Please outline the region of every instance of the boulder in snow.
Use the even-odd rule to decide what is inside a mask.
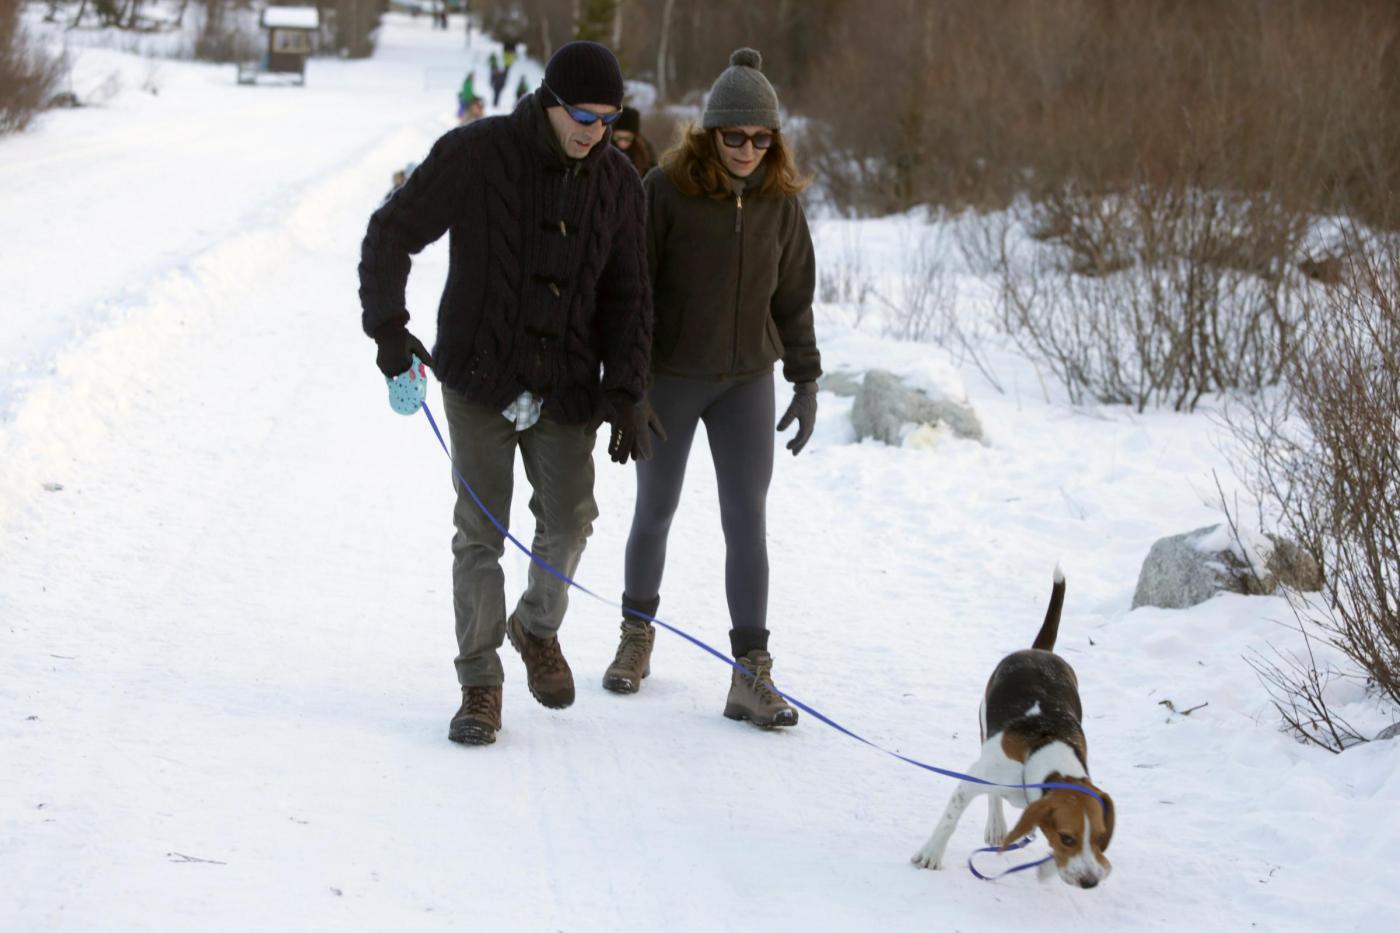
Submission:
[[[1308,554],[1292,542],[1270,536],[1250,536],[1243,542],[1237,540],[1227,525],[1219,524],[1156,540],[1143,564],[1131,607],[1187,608],[1206,601],[1218,592],[1231,592],[1246,595],[1269,595],[1281,585],[1306,590],[1320,589],[1321,578],[1316,564]]]
[[[957,436],[982,441],[982,427],[974,412],[967,404],[936,392],[908,387],[894,373],[873,368],[867,372],[856,396],[851,416],[857,439],[871,437],[894,446],[902,445],[904,438],[924,426],[934,428],[943,424]]]

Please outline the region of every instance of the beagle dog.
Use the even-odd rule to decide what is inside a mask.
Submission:
[[[1042,881],[1056,871],[1067,884],[1091,889],[1108,876],[1112,867],[1105,855],[1115,827],[1112,798],[1090,782],[1076,674],[1068,663],[1053,653],[1065,592],[1065,578],[1057,565],[1049,608],[1032,648],[1011,653],[1000,662],[988,680],[980,713],[982,753],[967,773],[995,784],[1065,783],[1084,786],[1097,797],[1071,789],[1019,789],[960,782],[926,844],[910,859],[917,867],[941,869],[945,849],[964,810],[978,794],[989,795],[985,842],[1004,849],[1039,828],[1051,845],[1053,860],[1039,867]],[[1025,811],[1008,835],[1002,808],[1002,799]]]

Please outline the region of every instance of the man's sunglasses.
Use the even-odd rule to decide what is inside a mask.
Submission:
[[[604,126],[611,126],[621,115],[621,109],[605,115],[601,115],[574,106],[566,102],[546,84],[541,83],[544,87],[566,111],[572,120],[583,126],[590,126],[601,120]]]
[[[739,130],[720,130],[720,139],[726,147],[737,150],[742,148],[746,141],[752,143],[754,150],[768,150],[772,145],[775,133],[763,131],[750,135]]]

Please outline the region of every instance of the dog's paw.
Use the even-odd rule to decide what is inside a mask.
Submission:
[[[919,868],[934,870],[939,870],[943,867],[942,862],[942,851],[936,851],[929,846],[925,846],[912,856],[910,860],[912,864]]]
[[[998,800],[989,807],[988,819],[984,832],[984,842],[990,846],[1000,846],[1003,842],[1007,832],[1007,828],[1004,814]]]

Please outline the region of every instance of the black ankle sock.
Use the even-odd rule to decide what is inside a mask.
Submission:
[[[736,659],[746,657],[751,650],[767,650],[769,632],[765,629],[757,629],[745,628],[743,629],[731,629],[729,634],[731,643],[732,653]]]
[[[628,620],[648,621],[645,619],[625,610],[634,610],[646,617],[655,617],[660,601],[659,595],[649,600],[642,600],[634,599],[624,593],[622,597],[623,619]]]

